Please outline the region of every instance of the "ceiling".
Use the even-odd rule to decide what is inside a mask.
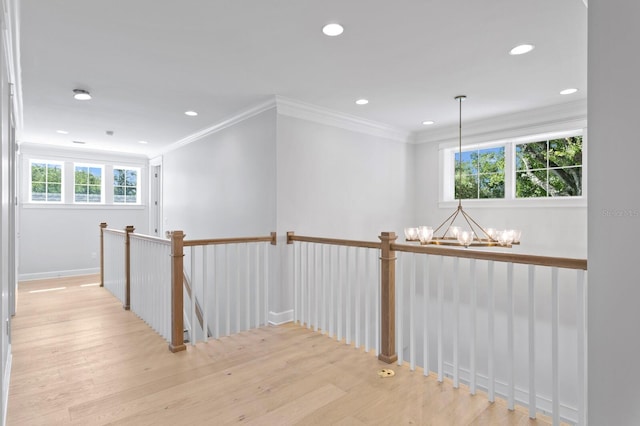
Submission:
[[[384,124],[407,132],[425,131],[424,120],[436,121],[428,130],[454,125],[457,121],[457,106],[452,98],[460,93],[469,96],[464,109],[465,120],[472,121],[584,99],[587,95],[587,10],[582,0],[293,0],[109,0],[20,0],[20,46],[23,112],[23,126],[19,131],[19,141],[77,147],[72,141],[86,142],[81,147],[155,156],[173,143],[277,95]],[[320,30],[328,22],[339,22],[346,29],[340,37],[326,37]],[[523,43],[535,44],[533,52],[518,57],[507,54],[512,47]],[[87,101],[73,100],[73,88],[89,90],[94,99]],[[580,89],[575,95],[560,96],[560,90],[571,87]],[[200,113],[195,118],[183,115],[188,109]],[[358,98],[369,99],[369,105],[355,105]]]

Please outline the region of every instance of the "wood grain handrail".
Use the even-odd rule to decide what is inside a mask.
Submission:
[[[429,254],[444,256],[503,262],[532,265],[582,270],[587,270],[587,259],[582,259],[557,257],[510,253],[481,251],[465,249],[448,248],[437,246],[424,246],[392,243],[392,250],[402,252]]]
[[[184,240],[184,246],[196,246],[213,245],[236,244],[258,242],[269,242],[273,245],[276,245],[276,238],[277,236],[275,232],[272,232],[270,236],[242,237],[233,237],[213,239]]]
[[[354,240],[315,237],[307,236],[302,236],[296,235],[291,232],[287,232],[287,244],[291,244],[295,241],[302,242],[307,242],[320,244],[335,245],[350,247],[354,247],[378,249],[381,249],[381,243],[377,242]]]

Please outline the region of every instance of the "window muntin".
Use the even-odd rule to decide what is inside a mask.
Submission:
[[[94,165],[83,165],[75,164],[75,171],[74,200],[77,203],[103,203],[103,167]]]
[[[457,191],[460,178],[458,161],[460,157],[458,148],[451,147],[443,148],[441,157],[442,183],[441,201],[455,201],[460,195],[464,199],[500,199],[505,200],[526,199],[543,199],[581,198],[583,194],[583,138],[581,130],[573,130],[517,138],[509,140],[481,143],[469,146],[462,153],[462,179],[461,192]],[[499,152],[504,152],[504,162],[497,161]],[[504,183],[498,178],[501,168],[504,172]],[[483,156],[489,158],[492,151],[492,161],[482,161]]]
[[[30,202],[62,203],[63,199],[63,164],[58,162],[35,160],[30,160]]]
[[[113,203],[134,204],[139,204],[138,195],[138,178],[140,170],[136,168],[114,167],[113,172],[113,182],[114,186]]]
[[[582,135],[525,143],[516,145],[515,198],[582,196]]]
[[[488,148],[468,150],[461,153],[455,153],[454,159],[455,163],[455,193],[454,195],[456,199],[471,199],[504,198],[505,186],[505,150],[504,146]]]

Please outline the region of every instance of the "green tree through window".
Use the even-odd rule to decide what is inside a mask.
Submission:
[[[455,199],[472,199],[504,198],[505,190],[505,149],[503,146],[494,148],[478,149],[455,154]]]
[[[98,203],[102,202],[102,167],[98,166],[75,166],[75,202],[84,203]]]
[[[516,145],[516,198],[549,197],[582,196],[582,135],[564,138],[521,144]]]
[[[62,202],[62,164],[49,162],[33,161],[31,164],[31,202]]]
[[[114,176],[114,203],[130,203],[134,204],[138,203],[137,193],[138,193],[138,169],[117,168],[113,168]]]

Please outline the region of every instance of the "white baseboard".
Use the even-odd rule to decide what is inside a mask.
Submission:
[[[8,405],[9,387],[11,374],[12,362],[12,358],[11,343],[8,346],[8,353],[2,385],[2,391],[3,417],[2,425],[6,425],[6,422]]]
[[[60,271],[56,271],[37,273],[33,273],[19,274],[18,281],[26,281],[44,279],[64,277],[71,276],[88,275],[100,273],[100,268],[87,268],[89,269],[66,270]]]
[[[576,424],[578,417],[578,412],[577,408],[561,403],[560,404],[560,411],[561,421]],[[536,409],[546,415],[551,415],[552,411],[552,400],[539,394],[536,397]],[[516,404],[524,407],[528,407],[529,399],[529,394],[528,389],[526,390],[516,386],[514,390],[514,397]],[[508,389],[508,384],[499,380],[495,380],[495,395],[507,401]],[[476,381],[477,388],[485,392],[488,392],[488,385],[489,381],[486,375],[477,374]],[[468,369],[460,368],[459,373],[460,382],[469,385],[470,381],[470,373]],[[453,365],[445,361],[443,374],[447,377],[453,379]]]
[[[279,325],[294,321],[293,320],[293,310],[289,310],[282,312],[277,312],[269,311],[269,324],[274,325]]]

